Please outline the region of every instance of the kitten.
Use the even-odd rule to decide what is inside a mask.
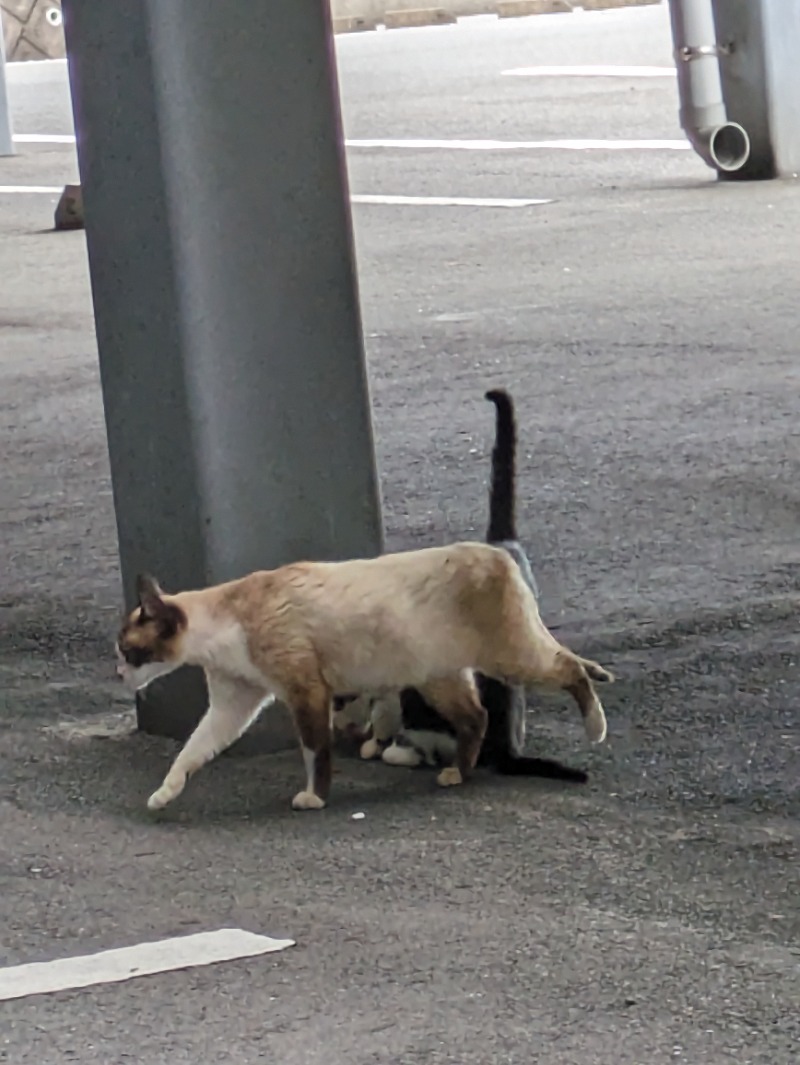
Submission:
[[[487,713],[478,699],[473,671],[517,684],[552,687],[569,692],[579,706],[589,740],[601,743],[606,736],[606,718],[591,681],[613,679],[600,665],[576,655],[558,642],[540,620],[535,598],[506,551],[485,544],[459,543],[363,560],[295,563],[201,590],[166,595],[152,578],[142,576],[137,580],[138,605],[123,622],[117,638],[118,674],[135,691],[186,663],[205,668],[210,707],[148,802],[150,809],[163,808],[181,793],[189,777],[241,735],[268,701],[279,697],[289,708],[297,725],[306,772],[306,786],[292,799],[294,809],[322,809],[331,785],[331,720],[333,696],[355,692],[388,692],[416,686],[456,732],[455,764],[444,768],[437,777],[441,786],[460,785],[475,766],[487,726]]]
[[[400,693],[384,698],[347,697],[336,700],[335,725],[362,741],[360,751],[362,758],[382,757],[386,763],[397,766],[452,764],[455,754],[456,741],[453,729],[416,689],[407,688]],[[477,763],[504,775],[537,776],[583,783],[589,778],[584,771],[567,767],[554,760],[524,756],[527,699],[525,689],[480,675],[476,680],[481,701],[488,713],[488,727]],[[538,600],[538,590],[529,561],[518,539],[515,519],[516,425],[513,399],[504,389],[486,392],[485,398],[494,404],[496,415],[495,445],[492,451],[487,542],[506,550],[517,564],[526,583]],[[359,722],[368,721],[366,729],[359,729]]]

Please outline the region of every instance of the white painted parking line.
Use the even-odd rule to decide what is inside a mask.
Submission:
[[[486,139],[346,139],[345,144],[347,148],[426,149],[495,151],[561,150],[578,151],[634,151],[689,150],[690,146],[687,140],[653,139],[566,139],[519,141],[509,141]],[[60,144],[75,143],[75,138],[67,135],[19,134],[14,136],[14,140],[21,143]]]
[[[676,74],[675,66],[608,66],[596,65],[566,66],[539,66],[508,69],[501,72],[503,76],[544,77],[608,77],[631,78],[674,78]]]
[[[59,187],[49,186],[16,186],[0,185],[0,194],[60,194],[63,190],[63,186]]]
[[[26,964],[0,969],[0,1001],[118,982],[149,975],[246,958],[283,950],[296,944],[293,940],[279,940],[232,928],[199,933],[47,962]]]
[[[548,199],[533,199],[473,198],[421,196],[381,195],[351,195],[351,202],[358,204],[381,204],[403,206],[446,206],[469,207],[514,208],[548,204],[555,201]]]
[[[441,206],[506,208],[527,207],[552,203],[552,199],[514,198],[482,198],[361,194],[353,194],[350,201],[356,204],[364,204],[400,206]],[[0,194],[42,194],[51,195],[60,194],[63,190],[63,186],[0,186]]]
[[[351,138],[344,142],[347,148],[408,148],[449,149],[453,151],[689,151],[689,141],[632,141],[608,139],[603,141],[574,139],[555,141],[501,141],[425,140],[419,137],[395,138],[371,137],[367,138]],[[59,133],[16,133],[13,139],[23,144],[75,144],[75,138]]]
[[[520,141],[445,139],[352,139],[345,142],[348,148],[424,149],[488,151],[566,150],[571,151],[640,151],[689,150],[691,146],[685,139],[636,140],[618,139],[571,139]]]
[[[76,140],[75,134],[13,134],[13,141],[17,143],[46,144],[74,144]]]

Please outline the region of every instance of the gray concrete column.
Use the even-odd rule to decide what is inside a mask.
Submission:
[[[125,598],[130,604],[136,572],[147,568],[169,588],[200,586],[300,558],[332,559],[376,554],[382,549],[381,513],[358,302],[332,40],[327,3],[271,5],[234,0],[131,0],[122,6],[102,0],[64,0],[64,13]],[[204,702],[197,682],[188,675],[164,682],[139,703],[139,723],[150,730],[182,737],[195,722]]]
[[[14,153],[11,122],[6,79],[6,69],[4,43],[2,29],[2,15],[0,15],[0,156],[10,156]]]
[[[744,126],[750,137],[751,153],[747,164],[737,174],[725,175],[730,178],[759,178],[794,175],[800,172],[800,41],[800,5],[786,0],[712,0],[718,42],[722,47],[720,66],[723,93],[728,116]]]

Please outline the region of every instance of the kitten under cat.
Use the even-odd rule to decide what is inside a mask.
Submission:
[[[361,739],[360,751],[363,758],[380,758],[393,766],[448,765],[455,759],[456,731],[415,688],[406,688],[402,692],[383,697],[356,696],[335,698],[334,726]],[[476,679],[481,702],[488,714],[487,729],[478,759],[478,765],[488,766],[503,775],[536,776],[582,783],[589,779],[584,771],[568,767],[554,760],[524,756],[527,697],[523,687],[480,675]],[[538,591],[530,563],[518,538],[516,523],[516,457],[517,431],[513,399],[506,390],[498,389],[487,392],[485,398],[495,405],[496,430],[491,465],[487,542],[506,550],[517,564],[532,593],[538,598]]]

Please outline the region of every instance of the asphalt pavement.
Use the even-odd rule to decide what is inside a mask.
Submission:
[[[568,642],[613,668],[620,680],[606,692],[609,744],[588,751],[573,710],[557,698],[539,702],[530,722],[530,749],[589,767],[585,788],[480,775],[467,788],[439,792],[431,775],[339,758],[330,807],[321,814],[293,815],[288,805],[302,775],[298,752],[269,755],[254,744],[205,768],[158,820],[144,806],[176,748],[170,742],[134,733],[131,705],[114,683],[109,651],[120,607],[114,524],[83,234],[50,232],[55,195],[0,191],[0,672],[0,966],[69,956],[225,925],[297,940],[283,954],[0,1004],[0,1060],[12,1065],[214,1063],[424,1065],[658,1065],[791,1065],[800,1047],[800,732],[797,613],[800,596],[798,370],[800,192],[794,183],[719,184],[692,152],[674,148],[351,147],[347,155],[354,194],[551,199],[544,206],[505,208],[357,205],[353,210],[389,546],[414,547],[481,533],[493,420],[482,392],[504,384],[517,398],[520,426],[519,523],[542,585],[544,614]],[[681,140],[672,78],[517,78],[502,71],[541,64],[669,64],[670,44],[665,7],[340,36],[337,44],[348,141]],[[72,133],[64,64],[11,66],[10,91],[17,134]],[[73,145],[20,142],[18,156],[0,161],[0,187],[56,187],[77,177]]]

